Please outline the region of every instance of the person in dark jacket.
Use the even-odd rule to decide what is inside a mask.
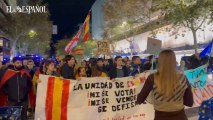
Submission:
[[[17,57],[13,58],[13,60],[14,65],[13,66],[9,66],[3,75],[0,85],[0,89],[2,88],[4,93],[5,93],[8,98],[8,106],[22,106],[21,120],[27,120],[28,99],[28,93],[30,92],[32,85],[30,74],[24,69],[23,64],[21,59]]]
[[[32,79],[37,69],[37,66],[36,68],[33,60],[29,60],[28,59],[27,64],[25,67],[26,70],[30,73],[31,77]]]
[[[102,58],[98,58],[96,63],[98,68],[103,72],[107,73],[104,68],[104,59]]]
[[[128,71],[126,67],[127,66],[122,66],[122,57],[121,56],[117,56],[116,58],[115,56],[115,66],[114,64],[113,68],[110,69],[109,75],[111,80],[115,78],[127,77],[128,75]]]
[[[157,60],[153,55],[149,55],[151,56],[148,56],[147,60],[143,65],[142,70],[143,68],[143,72],[147,70],[151,70],[152,68],[152,70],[156,69],[157,65],[157,61],[155,60]]]
[[[74,56],[70,55],[66,55],[65,57],[65,61],[66,63],[62,66],[61,71],[61,76],[66,79],[73,79],[74,80],[75,79],[74,72],[75,63],[76,61]]]
[[[189,62],[188,69],[194,69],[203,65],[207,63],[208,61],[208,57],[207,56],[205,57],[200,58],[199,53],[195,53],[195,54],[189,57],[188,60]]]
[[[35,73],[37,69],[37,67],[35,65],[33,60],[30,59],[26,61],[26,66],[24,66],[24,67],[29,73],[31,77],[32,78],[33,78]],[[30,113],[31,115],[34,110],[35,106],[34,107],[35,103],[36,96],[33,96],[33,103],[29,103],[30,105],[29,104],[28,115],[29,117]],[[33,92],[32,95],[34,95]],[[32,102],[31,100],[30,102]]]
[[[141,60],[139,56],[133,56],[132,59],[132,64],[130,68],[130,72],[129,75],[131,76],[135,76],[137,74],[141,73],[142,71],[140,67],[141,63]]]
[[[188,69],[194,69],[202,65],[201,62],[201,58],[200,58],[198,53],[197,53],[193,55],[188,58],[189,64]]]
[[[104,72],[106,72],[108,76],[109,74],[110,68],[109,59],[105,59],[103,63],[104,64],[103,67]]]

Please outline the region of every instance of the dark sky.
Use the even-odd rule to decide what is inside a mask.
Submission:
[[[43,1],[48,3],[48,7],[51,15],[50,18],[53,22],[53,24],[58,25],[58,35],[54,35],[53,37],[54,41],[56,41],[64,38],[65,36],[69,38],[77,31],[79,27],[77,26],[82,23],[83,23],[86,17],[88,12],[95,1],[96,0],[45,0]]]

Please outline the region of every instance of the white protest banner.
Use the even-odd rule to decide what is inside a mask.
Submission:
[[[203,89],[205,87],[207,78],[207,65],[203,65],[195,69],[184,71],[184,73],[186,76],[188,80],[192,87],[198,88],[202,88]]]
[[[69,80],[62,80],[57,77],[53,77],[44,75],[40,75],[41,83],[38,84],[37,97],[36,105],[35,120],[154,120],[154,112],[153,105],[149,104],[150,103],[139,105],[135,104],[138,94],[142,88],[147,77],[151,73],[147,72],[138,75],[134,80],[132,77],[116,78],[115,82],[110,81],[106,78],[97,77],[93,78],[83,78],[79,81]],[[196,97],[195,101],[196,105],[201,103],[203,99],[203,95],[199,91],[199,89],[193,89],[194,98]],[[206,98],[213,95],[213,84],[211,81],[206,83]]]
[[[42,120],[104,120],[142,120],[140,119],[148,120],[153,119],[154,115],[154,110],[152,104],[144,104],[136,106],[135,102],[136,102],[137,95],[140,91],[146,78],[145,77],[141,77],[137,79],[134,79],[130,77],[116,79],[116,81],[112,82],[106,78],[99,78],[101,77],[93,78],[84,78],[80,81],[65,80],[61,80],[56,77],[51,77],[40,75],[41,82],[38,86],[36,107],[35,120],[39,119]]]

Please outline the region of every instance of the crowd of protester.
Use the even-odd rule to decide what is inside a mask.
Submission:
[[[118,78],[130,76],[134,76],[147,70],[156,69],[160,69],[158,62],[163,62],[157,60],[159,59],[152,55],[147,57],[146,60],[142,60],[139,56],[133,56],[131,60],[129,57],[122,58],[121,56],[117,56],[113,59],[94,58],[90,58],[89,60],[76,61],[75,57],[71,55],[66,55],[64,59],[60,61],[56,66],[55,61],[48,59],[41,61],[40,66],[36,67],[33,60],[23,60],[18,57],[13,57],[12,63],[8,63],[4,65],[0,64],[0,97],[2,98],[3,94],[7,96],[7,106],[23,106],[22,113],[22,120],[27,120],[27,111],[29,107],[28,104],[29,103],[28,96],[31,90],[33,89],[35,94],[37,84],[38,84],[39,74],[50,75],[60,77],[64,79],[78,80],[82,77],[107,77],[112,81],[116,78]],[[198,53],[188,58],[187,59],[183,58],[179,67],[176,63],[174,68],[183,71],[189,69],[193,69],[208,62],[205,60],[207,59],[199,58]],[[149,77],[151,82],[148,84],[149,91],[152,87],[150,89],[150,85],[153,86],[153,76]],[[146,96],[142,96],[140,103],[144,102]],[[164,92],[168,95],[172,93],[166,91],[172,89],[169,88]],[[186,85],[184,90],[188,90],[190,86]],[[159,74],[163,74],[164,71],[159,71]],[[163,84],[161,80],[157,85],[158,85]],[[6,103],[0,102],[0,106]],[[176,77],[171,78],[177,81]],[[162,88],[161,90],[162,94],[164,91]],[[160,79],[163,77],[156,76]],[[164,56],[165,59],[169,56]],[[167,65],[171,65],[169,62]],[[32,110],[34,109],[31,105]],[[163,88],[163,85],[160,87]],[[161,64],[165,64],[165,62]],[[180,104],[180,108],[182,107]],[[161,102],[158,103],[161,104]]]

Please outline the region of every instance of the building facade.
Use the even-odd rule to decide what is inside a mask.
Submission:
[[[194,40],[192,32],[188,29],[184,27],[174,28],[172,24],[165,21],[163,17],[160,17],[161,12],[158,11],[152,15],[151,18],[151,22],[143,24],[139,24],[136,26],[131,28],[138,28],[137,33],[132,34],[128,34],[129,30],[125,31],[119,35],[113,36],[111,40],[116,41],[113,45],[115,49],[114,49],[113,53],[124,53],[126,54],[131,52],[135,53],[139,53],[142,54],[147,53],[147,43],[149,42],[148,38],[153,37],[161,41],[162,41],[162,49],[171,48],[177,51],[183,51],[183,52],[179,54],[185,54],[183,50],[187,50],[191,49],[190,53],[188,54],[193,54],[194,52],[193,48],[194,42]],[[104,2],[101,3],[99,2],[103,0],[97,0],[92,9],[94,13],[93,17],[94,21],[92,21],[92,26],[94,26],[92,30],[92,31],[94,38],[101,38],[101,35],[103,35],[104,27],[103,29],[104,21],[104,14],[102,8]],[[207,21],[206,23],[205,22],[201,27],[202,29],[197,30],[197,40],[199,47],[198,49],[202,49],[204,48],[202,45],[207,43],[212,40],[213,36],[212,32],[213,30],[213,25],[209,25]],[[146,30],[147,26],[151,24],[155,25],[159,23],[163,24],[158,29],[154,30],[156,34],[154,36],[153,33],[151,30]],[[148,3],[153,6],[154,5],[156,5],[152,3]]]
[[[6,37],[5,33],[1,28],[2,27],[1,24],[3,24],[5,23],[1,23],[0,25],[0,61],[5,61],[3,60],[7,58],[8,60],[10,57],[10,40]],[[7,12],[7,6],[15,7],[17,4],[17,0],[0,0],[0,20],[8,21],[12,16],[12,14],[8,13]]]
[[[0,61],[3,61],[3,58],[10,58],[10,40],[5,37],[0,36]]]
[[[104,25],[104,18],[103,9],[103,5],[105,0],[95,0],[97,1],[93,4],[92,9],[92,16],[91,14],[92,18],[91,17],[92,21],[91,24],[92,32],[91,30],[92,34],[92,38],[96,40],[101,40],[103,39]]]

